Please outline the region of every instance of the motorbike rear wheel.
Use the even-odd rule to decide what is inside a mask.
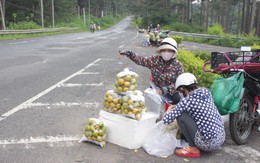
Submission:
[[[240,103],[240,105],[238,109],[235,113],[230,114],[229,128],[230,130],[231,137],[234,142],[239,145],[246,144],[248,141],[250,134],[252,130],[252,125],[254,122],[251,115],[252,113],[252,107],[253,107],[252,103],[249,98],[248,95],[245,95],[242,99]]]

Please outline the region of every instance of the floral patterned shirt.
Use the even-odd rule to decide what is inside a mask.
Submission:
[[[174,85],[176,80],[179,75],[183,73],[183,66],[181,62],[175,59],[171,59],[170,61],[164,61],[162,57],[158,55],[148,57],[138,56],[132,52],[131,54],[126,56],[129,58],[138,65],[140,65],[149,68],[151,72],[152,79],[155,85],[161,89],[162,89],[164,94],[168,94],[173,95],[173,94],[175,90]]]

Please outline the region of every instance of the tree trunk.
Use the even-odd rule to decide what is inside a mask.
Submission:
[[[257,16],[256,23],[256,34],[259,38],[260,36],[260,16]],[[257,14],[255,15],[260,15],[260,2],[258,2],[257,5],[257,13],[256,11]]]
[[[225,13],[224,11],[225,15],[225,27],[224,25],[225,30],[223,30],[227,33],[229,33],[229,29],[228,31],[229,27],[230,21],[230,7],[231,7],[230,3],[227,2],[227,9],[225,6]]]
[[[254,22],[256,22],[255,19],[256,21],[255,17],[256,11],[256,0],[253,0],[252,5],[251,20],[250,22],[249,33],[253,31],[254,26]]]
[[[245,27],[244,29],[245,33],[249,34],[250,19],[250,0],[247,0],[246,3],[245,10],[246,8],[245,19],[245,25],[244,23]]]
[[[5,31],[6,28],[5,23],[5,18],[4,9],[2,8],[4,8],[2,4],[2,2],[4,2],[5,1],[0,1],[0,11],[2,22],[2,27]],[[5,3],[3,3],[3,4],[4,4]]]
[[[242,4],[243,2],[242,11],[242,18],[241,25],[241,29],[240,33],[246,32],[245,31],[245,10],[246,12],[245,8],[246,0],[243,0]]]
[[[238,8],[237,21],[237,25],[236,34],[239,34],[241,30],[241,16],[240,18],[241,12],[241,5],[239,0],[238,4]]]

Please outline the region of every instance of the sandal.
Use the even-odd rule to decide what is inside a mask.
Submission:
[[[187,146],[189,147],[185,147],[180,149],[176,149],[175,152],[176,155],[182,157],[192,157],[196,158],[200,157],[200,152],[199,148],[195,147],[193,147]]]

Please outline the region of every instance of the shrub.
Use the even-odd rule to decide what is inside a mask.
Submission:
[[[181,44],[183,39],[183,37],[181,36],[172,36],[172,38],[178,43],[176,44]]]
[[[212,25],[210,28],[209,26],[208,33],[208,34],[217,35],[222,35],[224,32],[222,26],[219,24],[216,24]]]
[[[208,88],[210,88],[210,87],[214,80],[218,75],[211,73],[207,73],[202,70],[202,69],[204,62],[202,59],[195,57],[195,55],[188,51],[183,50],[179,50],[179,54],[177,57],[178,60],[181,61],[184,67],[184,71],[187,72],[193,73],[197,78],[200,86]]]
[[[10,24],[8,28],[8,29],[15,30],[30,29],[38,29],[42,27],[40,26],[34,22],[32,21],[22,21],[24,22],[12,23]]]
[[[254,45],[250,48],[253,50],[260,50],[260,44],[257,45],[255,42]]]

